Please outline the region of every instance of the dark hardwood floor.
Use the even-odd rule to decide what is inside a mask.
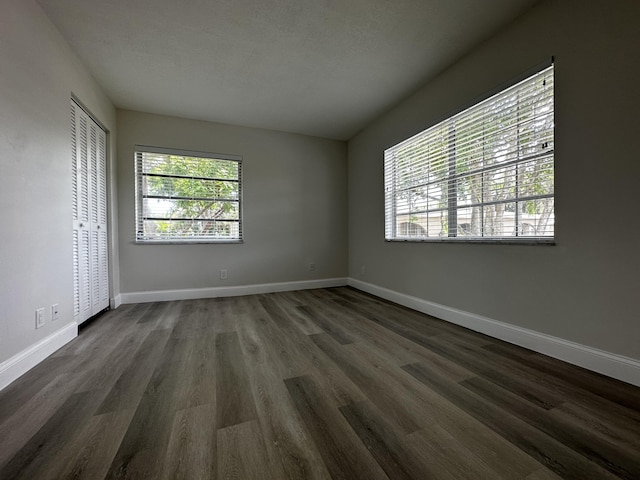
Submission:
[[[640,479],[640,389],[453,325],[346,287],[240,297],[126,305],[107,313],[81,331],[80,336],[0,392],[0,479],[98,479],[133,478],[164,479],[366,479]]]

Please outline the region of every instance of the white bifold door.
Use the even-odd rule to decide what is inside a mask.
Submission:
[[[107,200],[106,175],[106,132],[78,105],[72,100],[71,104],[72,138],[72,178],[73,200],[73,275],[74,317],[78,325],[105,309],[109,306],[108,265]]]

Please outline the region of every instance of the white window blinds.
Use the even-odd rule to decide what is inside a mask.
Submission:
[[[236,242],[242,240],[242,213],[241,157],[143,146],[136,146],[135,159],[136,181],[136,241],[141,242]]]
[[[553,65],[528,78],[422,132],[386,150],[384,154],[385,184],[385,239],[390,240],[449,240],[548,241],[554,237],[554,86]]]

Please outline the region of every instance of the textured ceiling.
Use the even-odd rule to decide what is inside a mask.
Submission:
[[[134,0],[37,0],[118,108],[293,132],[338,139],[348,139],[374,119],[473,47],[534,4],[536,0]]]

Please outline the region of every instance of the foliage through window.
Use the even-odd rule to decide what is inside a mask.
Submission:
[[[551,241],[554,237],[554,86],[553,65],[528,78],[420,133],[386,150],[384,158],[385,178],[385,239],[390,240],[421,240],[442,239],[460,241]]]
[[[136,241],[141,242],[231,242],[242,240],[241,204],[241,158],[237,156],[211,154],[142,146],[137,146],[135,155],[136,177]]]

